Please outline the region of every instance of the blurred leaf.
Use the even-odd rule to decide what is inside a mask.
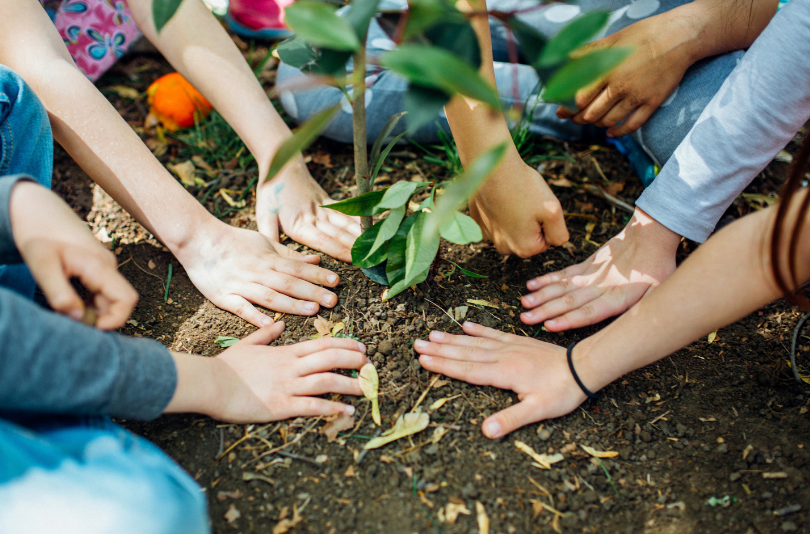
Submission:
[[[215,342],[218,343],[221,347],[226,348],[231,346],[235,344],[241,339],[232,337],[224,336],[220,336],[216,338]]]
[[[438,252],[440,241],[438,233],[434,234],[429,234],[425,232],[426,221],[428,216],[427,212],[420,212],[414,224],[408,233],[406,249],[406,263],[405,284],[408,286],[413,285],[413,280],[421,273],[430,267],[435,259]]]
[[[197,185],[195,180],[196,172],[196,167],[191,160],[187,160],[180,163],[168,163],[166,166],[170,171],[175,173],[180,179],[183,184],[188,187],[194,187]]]
[[[380,0],[352,0],[344,15],[345,20],[351,25],[354,30],[359,42],[365,42],[370,22],[377,10]]]
[[[448,51],[437,47],[419,44],[406,44],[381,55],[379,61],[381,65],[417,84],[443,90],[449,93],[458,93],[483,102],[496,109],[501,108],[496,90],[480,76],[477,70]]]
[[[625,47],[600,49],[589,53],[567,64],[558,70],[547,84],[541,96],[544,101],[570,104],[579,89],[587,86],[605,76],[631,54],[633,49]]]
[[[462,206],[490,175],[501,161],[506,152],[507,144],[503,143],[491,148],[474,160],[463,174],[454,179],[437,199],[426,225],[426,231],[429,236],[433,236],[437,239],[441,228],[451,219],[458,208]]]
[[[619,453],[615,451],[599,451],[591,447],[584,445],[580,444],[581,448],[590,455],[594,457],[603,459],[608,458],[613,458],[619,456]]]
[[[408,112],[400,112],[391,116],[383,127],[373,144],[369,159],[369,168],[374,169],[380,154],[383,144],[393,132],[402,116],[403,116]]]
[[[486,275],[483,275],[472,272],[463,268],[459,265],[449,260],[445,260],[447,261],[455,266],[461,272],[465,275],[470,277],[477,278],[490,278]]]
[[[478,224],[470,217],[455,210],[449,219],[440,229],[440,233],[441,237],[453,243],[460,245],[466,245],[472,243],[481,241],[483,238],[482,232]]]
[[[479,70],[481,63],[481,56],[479,43],[476,35],[469,21],[462,18],[459,22],[442,22],[434,26],[425,32],[425,36],[433,45],[449,51],[461,58],[474,68]]]
[[[372,183],[376,178],[384,162],[388,155],[399,140],[404,136],[406,132],[402,132],[391,140],[391,141],[386,147],[383,151],[373,168],[370,179]]]
[[[425,429],[431,420],[427,413],[406,413],[398,418],[393,427],[378,437],[372,439],[365,445],[364,449],[374,449],[401,438],[418,433]]]
[[[182,0],[153,0],[152,11],[153,20],[158,34],[160,33],[165,25],[174,15],[181,4]]]
[[[380,247],[387,243],[396,233],[405,215],[407,209],[405,205],[391,210],[387,218],[383,220],[379,230],[367,256],[371,256],[378,251]]]
[[[372,402],[372,419],[377,426],[381,426],[381,421],[378,398],[379,378],[375,366],[371,363],[367,363],[360,369],[359,376],[359,383],[364,396]]]
[[[371,216],[385,211],[377,207],[383,198],[387,190],[386,190],[372,191],[365,194],[322,206],[331,209],[338,211],[347,215],[358,216]]]
[[[324,3],[309,0],[296,2],[285,9],[285,20],[288,26],[296,33],[297,37],[317,47],[326,48],[342,51],[354,51],[361,47],[360,42],[353,28],[347,20],[337,15],[335,7]]]
[[[568,60],[571,53],[597,34],[602,27],[607,23],[609,13],[605,11],[592,11],[576,19],[561,30],[543,49],[536,66],[543,67],[553,66]]]
[[[416,219],[416,215],[408,215],[401,224],[394,237],[389,241],[388,252],[388,257],[386,265],[386,273],[389,283],[392,287],[404,281],[406,260],[405,253],[408,233]],[[389,298],[393,296],[389,290]]]
[[[377,207],[380,211],[397,208],[406,205],[411,196],[419,189],[427,185],[423,183],[407,181],[403,180],[398,182],[386,189],[382,200]]]
[[[383,300],[384,301],[388,301],[403,291],[412,286],[417,285],[425,281],[430,271],[430,265],[424,271],[409,279],[402,279],[396,284],[391,285],[390,290]]]
[[[302,124],[294,131],[292,136],[281,145],[274,156],[271,162],[271,166],[265,181],[272,179],[284,166],[288,162],[299,153],[310,146],[320,134],[331,122],[334,116],[340,108],[339,103],[319,112],[314,115],[306,122]]]
[[[357,267],[364,268],[372,267],[385,261],[388,254],[388,247],[381,247],[375,254],[369,255],[371,249],[382,226],[385,221],[381,221],[376,223],[358,237],[355,242],[351,250],[352,258],[352,264]]]
[[[317,57],[314,62],[309,67],[309,73],[328,75],[331,76],[345,76],[347,63],[352,56],[352,52],[339,51],[323,48],[325,49],[318,49]]]
[[[515,16],[508,18],[508,23],[511,30],[520,45],[523,54],[530,65],[536,66],[540,56],[548,41],[538,30],[522,21]]]
[[[465,20],[463,14],[454,7],[452,3],[446,0],[410,0],[406,24],[403,34],[403,40],[407,41],[416,36],[421,34],[440,22],[462,22]]]
[[[450,100],[451,96],[444,91],[423,86],[411,82],[408,86],[404,99],[405,108],[408,114],[407,120],[408,132],[413,133],[423,126],[432,122],[438,119],[445,104]]]
[[[280,43],[277,47],[276,50],[281,61],[293,67],[300,69],[315,60],[316,56],[309,44],[293,36]]]

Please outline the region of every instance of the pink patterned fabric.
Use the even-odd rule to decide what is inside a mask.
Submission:
[[[54,17],[54,23],[78,68],[93,82],[103,75],[142,35],[134,21],[125,0],[62,0],[59,4]]]

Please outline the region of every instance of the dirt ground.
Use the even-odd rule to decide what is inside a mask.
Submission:
[[[527,260],[501,256],[487,243],[465,247],[443,244],[437,269],[422,285],[382,304],[382,287],[368,281],[360,271],[322,255],[322,264],[340,274],[339,305],[319,315],[335,323],[340,322],[367,346],[380,374],[384,429],[426,393],[421,405],[432,417],[428,430],[363,455],[362,446],[376,433],[365,398],[343,398],[357,407],[357,425],[330,443],[319,431],[324,421],[304,418],[267,425],[226,425],[201,416],[166,416],[149,423],[124,422],[128,427],[156,442],[195,478],[207,494],[214,532],[281,533],[292,522],[291,532],[334,533],[477,533],[482,513],[489,519],[491,533],[553,532],[613,532],[678,533],[719,532],[766,533],[810,530],[810,386],[794,382],[787,364],[790,338],[800,313],[779,302],[719,331],[712,343],[704,338],[657,364],[631,374],[606,388],[599,402],[588,402],[566,417],[529,426],[498,441],[489,441],[479,432],[482,419],[516,401],[514,394],[488,387],[475,387],[444,377],[438,382],[415,361],[411,342],[434,328],[461,331],[444,311],[467,305],[467,318],[492,327],[564,345],[591,334],[603,325],[557,335],[521,324],[519,300],[528,278],[584,260],[624,225],[629,215],[584,188],[596,184],[630,203],[642,192],[626,161],[612,148],[537,141],[534,155],[553,155],[542,170],[563,202],[572,244]],[[172,349],[210,356],[223,350],[214,340],[219,336],[245,337],[255,328],[204,299],[169,252],[88,179],[61,149],[57,149],[54,187],[102,239],[111,241],[122,271],[142,297],[123,333],[157,339]],[[154,56],[130,57],[99,83],[102,90],[165,163],[189,159],[184,143],[169,137],[163,141],[142,128],[147,106],[141,97],[129,99],[122,85],[142,93],[151,81],[171,69]],[[349,147],[321,141],[309,151],[311,172],[336,199],[351,194]],[[423,151],[405,146],[389,161],[384,182],[413,177],[446,178],[446,169],[426,161]],[[776,191],[788,164],[774,161],[727,213],[734,218],[755,208]],[[227,181],[230,189],[241,189],[247,205],[224,216],[229,223],[255,229],[254,196],[249,184],[256,167],[239,160],[243,174]],[[278,344],[305,340],[316,333],[312,318],[284,316],[288,326]],[[540,453],[562,453],[565,459],[546,470],[533,467],[531,457],[515,448],[518,439]],[[224,186],[221,182],[192,190],[215,214],[230,210],[216,190],[206,197],[205,190]],[[584,452],[581,445],[619,454],[597,462]],[[810,369],[808,333],[800,341],[799,363]],[[269,90],[274,74],[272,63],[259,76]],[[465,277],[448,260],[489,278]],[[264,51],[243,47],[252,62]],[[448,432],[437,443],[431,440],[439,427]],[[684,242],[680,256],[685,257],[696,245]],[[495,308],[470,304],[469,299],[486,300]],[[227,176],[227,165],[207,177]],[[173,271],[167,294],[165,285],[170,264]]]

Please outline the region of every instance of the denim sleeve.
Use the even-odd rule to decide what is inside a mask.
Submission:
[[[635,204],[669,229],[694,241],[702,242],[706,240],[725,211],[732,202],[810,118],[810,0],[791,0],[778,13],[749,50],[705,109],[694,126],[655,179]]]
[[[34,181],[31,177],[24,175],[13,175],[9,176],[0,177],[0,264],[12,264],[21,263],[22,261],[13,239],[10,217],[9,202],[14,185],[22,180],[27,180]]]
[[[130,338],[113,333],[103,332],[48,311],[8,290],[0,288],[0,337],[4,346],[0,352],[0,411],[17,412],[62,413],[85,415],[107,415],[133,419],[148,420],[160,415],[173,396],[177,382],[177,374],[173,359],[165,347],[156,341],[139,338]]]

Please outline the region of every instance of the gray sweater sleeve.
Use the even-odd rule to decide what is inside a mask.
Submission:
[[[0,177],[0,264],[14,264],[23,262],[21,258],[15,244],[12,233],[9,209],[9,204],[11,193],[14,187],[19,181],[24,180],[34,181],[31,177],[22,174]]]
[[[810,118],[810,0],[791,0],[777,14],[750,49],[703,112],[690,132],[636,204],[656,220],[675,232],[697,242],[705,242],[724,212],[732,202]]]

